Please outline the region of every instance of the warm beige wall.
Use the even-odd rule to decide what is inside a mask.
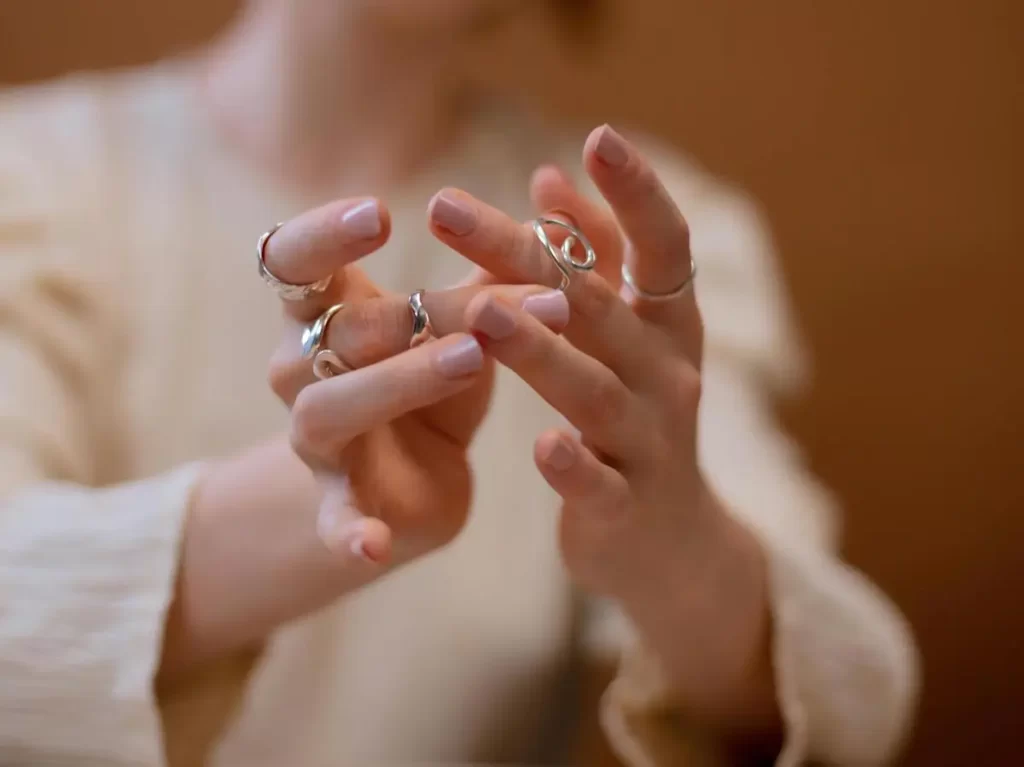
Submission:
[[[607,119],[644,125],[684,145],[710,167],[741,182],[762,200],[775,230],[795,300],[817,359],[818,385],[806,400],[789,409],[791,423],[808,448],[816,469],[838,490],[848,509],[847,553],[892,592],[914,622],[927,657],[927,695],[911,761],[922,766],[1019,763],[1017,730],[1024,714],[1024,662],[1021,658],[1024,519],[1021,430],[1024,417],[1024,258],[1020,182],[1022,4],[1013,0],[966,2],[962,0],[774,0],[620,0],[625,11],[608,30],[614,44],[585,70],[566,73],[554,67],[547,51],[511,38],[495,52],[504,83],[535,88],[544,102],[592,122]],[[199,38],[227,16],[233,2],[141,3],[130,0],[0,3],[0,80],[14,81],[83,66],[138,61],[174,43]],[[571,84],[570,96],[556,95],[556,87]]]

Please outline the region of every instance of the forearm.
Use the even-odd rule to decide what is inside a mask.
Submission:
[[[197,665],[258,643],[279,625],[329,601],[338,592],[331,574],[336,564],[317,535],[315,517],[318,489],[307,468],[296,458],[283,437],[251,449],[235,457],[209,465],[198,483],[184,529],[175,595],[168,615],[159,679],[165,684]]]
[[[666,550],[654,567],[645,587],[639,587],[622,601],[648,649],[659,659],[670,685],[673,698],[683,716],[721,732],[726,740],[759,746],[781,741],[781,719],[776,700],[771,654],[771,622],[765,554],[753,534],[726,512],[713,494],[706,493],[699,516],[703,524],[693,526],[693,536],[680,547],[679,541],[665,541]]]

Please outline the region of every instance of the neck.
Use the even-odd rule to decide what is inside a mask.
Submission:
[[[281,180],[306,189],[328,188],[334,193],[380,193],[384,187],[405,178],[451,141],[459,124],[458,93],[451,75],[456,45],[424,40],[375,27],[380,23],[365,13],[357,14],[345,3],[263,1],[251,4],[235,26],[210,49],[205,70],[204,97],[215,124],[234,148]]]

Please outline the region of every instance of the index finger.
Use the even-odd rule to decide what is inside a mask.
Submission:
[[[296,285],[309,284],[333,275],[335,283],[341,280],[343,267],[374,251],[385,243],[390,233],[390,217],[386,207],[373,197],[339,200],[305,212],[283,224],[266,240],[263,251],[264,264],[273,275],[283,282]],[[311,320],[336,301],[341,285],[332,285],[325,291],[299,301],[283,301],[287,313],[302,321]]]

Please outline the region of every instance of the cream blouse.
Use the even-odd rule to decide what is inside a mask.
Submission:
[[[215,765],[226,767],[353,765],[540,759],[547,734],[557,729],[558,697],[574,647],[590,653],[624,653],[620,674],[606,695],[603,722],[614,745],[632,767],[715,763],[715,745],[674,713],[654,660],[640,648],[612,605],[579,605],[558,558],[555,498],[532,466],[532,439],[558,417],[520,381],[502,370],[491,412],[472,448],[478,486],[470,524],[455,543],[277,633],[256,663],[233,658],[165,699],[156,700],[152,684],[191,491],[201,461],[240,449],[286,428],[287,414],[264,384],[267,361],[278,339],[279,307],[255,273],[253,243],[261,230],[322,200],[297,199],[272,187],[216,141],[180,65],[164,65],[132,74],[73,78],[0,96],[0,764]],[[891,756],[907,730],[917,686],[916,654],[906,624],[880,591],[836,558],[831,498],[807,472],[794,445],[778,430],[767,404],[766,387],[794,382],[796,352],[766,234],[751,203],[653,144],[647,147],[691,225],[707,337],[700,447],[704,470],[738,516],[759,535],[769,555],[777,685],[787,739],[780,763],[878,764]],[[582,134],[564,141],[520,113],[488,112],[465,143],[401,189],[383,193],[391,207],[395,233],[385,250],[364,262],[370,277],[393,290],[442,287],[463,277],[468,265],[426,233],[424,206],[439,186],[458,185],[525,221],[532,215],[526,193],[530,171],[541,161],[558,161],[578,176]]]

